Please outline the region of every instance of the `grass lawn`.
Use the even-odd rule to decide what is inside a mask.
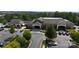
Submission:
[[[67,29],[67,30],[70,34],[70,35],[73,40],[71,41],[75,44],[79,46],[79,32],[76,32],[75,29]]]
[[[17,36],[10,38],[10,41],[6,42],[3,47],[4,48],[23,48],[28,47],[28,46],[30,42],[25,39],[25,38]]]

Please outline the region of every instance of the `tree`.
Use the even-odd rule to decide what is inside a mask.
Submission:
[[[78,43],[79,43],[79,32],[73,32],[70,34],[72,39]]]
[[[25,30],[23,34],[23,36],[26,40],[30,40],[31,36],[31,34],[29,30]]]
[[[5,14],[4,18],[8,21],[9,21],[13,18],[13,14]]]
[[[45,35],[50,39],[52,39],[56,37],[56,29],[55,31],[54,26],[50,25],[49,25],[46,30],[46,31]]]
[[[29,41],[28,41],[23,37],[17,36],[17,39],[16,39],[20,44],[22,48],[27,47],[29,45]]]
[[[13,25],[11,25],[10,28],[10,33],[12,33],[12,35],[15,31],[15,29]]]

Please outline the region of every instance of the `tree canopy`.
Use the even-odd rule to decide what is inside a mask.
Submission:
[[[45,36],[46,35],[48,38],[52,39],[56,37],[56,31],[53,25],[49,25],[46,30]]]

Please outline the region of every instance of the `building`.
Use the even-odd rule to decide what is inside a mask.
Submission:
[[[13,24],[17,26],[17,27],[20,26],[20,28],[23,24],[24,25],[28,28],[35,29],[41,29],[49,25],[50,24],[54,25],[54,27],[55,25],[58,30],[65,30],[65,28],[73,28],[74,27],[74,23],[71,22],[67,20],[62,18],[59,18],[55,17],[57,18],[53,17],[42,17],[35,19],[32,21],[22,21],[19,19],[13,19],[7,24],[12,25],[13,25]]]
[[[73,28],[74,27],[74,23],[71,22],[65,19],[61,18],[49,17],[41,17],[35,20],[32,21],[36,22],[32,24],[35,24],[33,27],[37,28],[35,27],[41,28],[48,25],[53,24],[51,25],[57,26],[55,27],[59,30],[65,30],[65,28]]]
[[[16,28],[20,28],[26,24],[21,20],[19,19],[13,19],[9,22],[8,23],[7,25],[9,26],[11,25],[15,25]]]

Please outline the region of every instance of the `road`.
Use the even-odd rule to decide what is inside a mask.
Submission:
[[[29,48],[40,48],[40,45],[43,40],[44,38],[45,40],[45,38],[44,34],[39,31],[32,31],[32,38],[31,36],[32,43]]]

